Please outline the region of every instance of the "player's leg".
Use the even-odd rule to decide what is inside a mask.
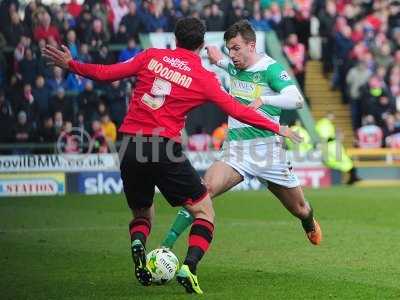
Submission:
[[[238,184],[243,181],[243,176],[234,168],[228,164],[222,161],[218,161],[213,163],[204,176],[204,180],[211,198],[213,199],[229,190]]]
[[[232,188],[243,180],[243,176],[232,167],[226,163],[221,161],[218,161],[213,163],[204,176],[204,181],[207,187],[209,194],[212,199]],[[185,208],[183,208],[178,211],[176,218],[162,243],[162,246],[171,249],[179,237],[194,221],[194,216]]]
[[[120,165],[121,173],[125,195],[129,206],[133,214],[133,218],[129,225],[129,231],[131,239],[131,249],[135,275],[138,281],[143,285],[150,285],[152,281],[152,276],[146,265],[146,254],[145,250],[146,242],[151,230],[151,224],[154,213],[153,200],[155,189],[155,185],[152,179],[151,169],[148,164],[137,161],[136,142],[132,141],[128,144]],[[140,148],[144,151],[143,147]]]
[[[292,187],[288,187],[277,184],[272,182],[268,182],[268,188],[281,202],[285,206],[288,211],[301,220],[302,225],[310,242],[315,245],[319,245],[322,239],[322,232],[318,223],[315,219],[313,214],[313,210],[309,203],[305,199],[303,191],[301,186]]]
[[[194,205],[186,205],[185,207],[194,218],[194,220],[189,234],[187,254],[183,264],[177,274],[177,281],[185,288],[188,293],[196,293],[201,294],[203,293],[200,288],[196,274],[198,264],[208,249],[212,241],[214,229],[214,211],[211,199],[208,194],[201,202]]]
[[[177,274],[177,279],[180,284],[185,287],[186,291],[190,293],[202,293],[197,278],[196,273],[197,265],[207,250],[212,240],[214,228],[214,212],[212,202],[205,186],[196,171],[187,159],[181,153],[181,145],[175,144],[173,147],[175,156],[178,157],[182,156],[183,160],[179,162],[173,161],[168,158],[161,158],[162,163],[160,166],[159,175],[156,180],[160,191],[172,206],[185,206],[194,217],[194,220],[189,234],[187,255],[182,266]]]
[[[263,183],[267,184],[268,188],[282,203],[292,214],[300,219],[304,229],[310,242],[316,245],[320,243],[322,236],[320,228],[313,216],[313,210],[305,198],[297,176],[293,173],[291,163],[287,160],[286,152],[282,146],[282,140],[271,139],[269,142],[255,146],[251,149],[256,155],[251,155],[247,156],[249,167],[255,176]]]

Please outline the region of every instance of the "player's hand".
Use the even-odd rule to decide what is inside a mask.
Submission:
[[[279,135],[289,138],[293,143],[297,144],[303,141],[303,139],[298,133],[294,131],[290,128],[287,126],[280,126],[280,128]]]
[[[63,69],[68,69],[69,67],[68,63],[73,59],[70,51],[67,47],[63,45],[61,46],[62,50],[60,50],[55,47],[50,45],[46,45],[46,46],[42,51],[42,55],[52,63],[57,66]]]
[[[222,59],[223,59],[224,56],[223,55],[219,48],[215,46],[206,46],[207,53],[209,60],[211,64],[217,64],[218,61]]]
[[[248,106],[256,110],[257,109],[263,105],[263,103],[261,99],[262,98],[258,98],[256,99],[249,104]]]

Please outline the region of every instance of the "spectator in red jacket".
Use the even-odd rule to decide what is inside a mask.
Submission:
[[[67,10],[70,15],[71,15],[75,18],[77,18],[80,14],[82,10],[82,6],[78,3],[77,4],[77,0],[71,0],[69,4],[67,4]]]
[[[304,91],[305,77],[305,62],[306,58],[305,47],[304,45],[298,42],[298,38],[296,34],[293,33],[288,36],[287,42],[283,49],[292,67],[295,76],[299,84],[300,88]]]
[[[34,38],[37,43],[39,40],[44,39],[48,41],[50,38],[54,39],[59,45],[61,41],[59,32],[57,28],[57,27],[51,25],[51,18],[48,12],[44,10],[39,16],[39,20],[40,24],[34,31]]]
[[[372,115],[368,115],[364,117],[363,122],[363,126],[361,127],[357,130],[357,134],[358,146],[361,148],[378,148],[382,147],[383,137],[383,133],[382,129],[375,124],[375,120],[373,116]]]

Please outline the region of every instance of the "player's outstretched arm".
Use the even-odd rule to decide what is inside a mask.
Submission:
[[[114,81],[133,76],[140,70],[145,52],[138,54],[135,58],[125,62],[109,65],[105,65],[81,63],[74,60],[68,48],[63,45],[61,50],[49,45],[47,45],[42,52],[44,57],[48,59],[52,63],[62,68],[85,77],[87,77],[97,81]]]
[[[296,133],[286,126],[282,126],[277,122],[275,122],[264,117],[259,113],[252,108],[248,106],[243,105],[238,102],[231,96],[221,89],[223,88],[219,86],[217,79],[214,76],[208,79],[210,83],[207,92],[207,98],[211,100],[228,114],[240,121],[256,127],[262,129],[271,131],[276,133],[282,136],[287,137],[295,143],[302,141],[302,138]]]

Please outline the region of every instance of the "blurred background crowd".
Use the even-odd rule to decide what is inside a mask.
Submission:
[[[81,4],[73,0],[67,0],[63,3],[46,5],[39,0],[26,2],[15,0],[3,0],[0,5],[0,129],[0,143],[26,143],[30,142],[51,143],[60,140],[66,152],[73,153],[83,151],[73,137],[77,128],[90,134],[95,142],[92,151],[97,152],[108,152],[108,142],[115,142],[119,137],[117,130],[126,112],[134,79],[105,84],[96,83],[77,75],[65,73],[59,68],[47,65],[39,50],[47,44],[67,46],[75,59],[84,62],[106,64],[124,61],[133,57],[141,51],[139,37],[141,33],[172,31],[175,23],[181,16],[195,16],[204,20],[208,31],[223,31],[233,23],[244,18],[248,19],[257,31],[275,30],[281,40],[284,53],[300,86],[304,91],[306,66],[309,50],[309,41],[314,23],[321,38],[323,70],[328,77],[332,75],[332,89],[340,89],[344,103],[348,103],[352,113],[352,125],[360,146],[400,146],[400,117],[400,2],[385,0],[332,1],[326,0],[255,0],[251,1],[237,0],[232,1],[218,0],[86,0]],[[195,129],[186,140],[187,147],[191,150],[203,151],[220,148],[226,132],[226,123],[205,132],[203,124],[195,124]],[[13,151],[26,153],[31,150],[17,148]]]

